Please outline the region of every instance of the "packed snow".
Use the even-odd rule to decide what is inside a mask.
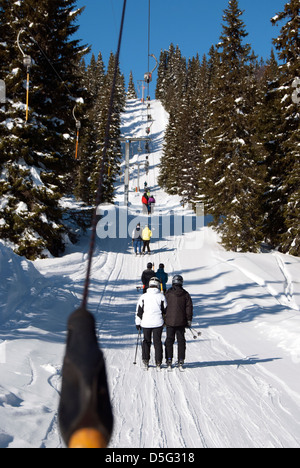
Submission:
[[[258,254],[226,252],[221,246],[217,235],[208,225],[209,216],[195,218],[194,214],[180,204],[180,198],[167,195],[157,184],[164,134],[168,117],[158,100],[151,103],[152,116],[150,165],[148,175],[143,171],[147,153],[139,153],[135,145],[131,161],[129,209],[124,208],[123,179],[116,188],[116,209],[107,207],[107,231],[116,223],[116,236],[106,237],[100,224],[92,272],[89,308],[96,316],[99,341],[105,356],[115,423],[110,448],[293,448],[300,447],[300,259],[273,251]],[[57,414],[68,316],[80,304],[85,276],[89,239],[89,231],[76,246],[69,246],[65,256],[31,262],[14,254],[7,245],[0,244],[0,448],[64,448],[59,431]],[[184,275],[184,286],[191,294],[194,304],[193,328],[203,333],[196,341],[190,331],[186,331],[187,345],[186,371],[182,374],[178,370],[157,372],[153,360],[147,373],[141,369],[141,351],[139,347],[137,365],[133,365],[137,336],[134,320],[135,308],[140,295],[140,277],[148,261],[153,261],[156,270],[162,261],[170,279],[175,272]],[[153,235],[151,256],[137,257],[133,254],[130,236],[124,235],[124,227],[133,228],[138,217],[144,224],[148,221],[141,213],[141,193],[137,192],[138,162],[140,162],[140,185],[147,181],[156,200],[155,212],[151,219]],[[122,134],[127,137],[145,136],[146,120],[146,106],[137,100],[130,100],[123,115]]]

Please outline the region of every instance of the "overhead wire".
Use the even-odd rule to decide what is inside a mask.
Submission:
[[[92,232],[91,239],[90,248],[88,256],[88,264],[86,277],[83,297],[82,304],[83,307],[86,307],[88,298],[92,260],[95,247],[96,236],[97,218],[97,208],[101,200],[103,189],[103,183],[105,168],[107,161],[107,152],[109,143],[110,135],[110,127],[112,118],[114,99],[119,63],[120,52],[123,32],[125,16],[126,6],[127,0],[124,0],[121,23],[118,44],[117,51],[115,59],[115,66],[112,86],[109,107],[108,116],[105,135],[104,146],[102,158],[102,162],[98,185],[97,193],[96,198],[96,208],[93,219]]]
[[[112,118],[124,24],[127,0],[124,0],[117,51],[115,58],[115,66],[107,119],[101,169],[99,176],[91,234],[86,275],[81,306],[70,315],[68,322],[68,337],[62,373],[62,385],[59,408],[59,421],[61,434],[67,446],[71,448],[103,448],[107,447],[112,431],[113,419],[103,355],[98,345],[95,329],[95,320],[92,314],[88,312],[87,307],[90,285],[92,263],[96,244],[97,208],[102,198],[104,176],[108,159],[108,149],[110,138],[110,130]],[[71,97],[71,94],[68,87],[52,63],[27,26],[24,26],[30,37],[37,46]],[[73,114],[75,121],[79,122],[76,118],[74,107]]]
[[[110,129],[112,118],[122,38],[127,0],[124,0],[118,44],[115,60],[115,66],[109,106],[101,168],[99,176],[97,192],[88,257],[88,261],[82,301],[81,306],[70,315],[68,322],[68,337],[62,375],[62,386],[59,410],[60,431],[67,446],[71,448],[106,448],[111,437],[113,426],[113,418],[103,354],[98,345],[95,326],[95,318],[87,309],[91,276],[91,270],[96,240],[97,216],[97,208],[100,203],[103,192],[103,182],[108,158],[107,152],[110,139]]]

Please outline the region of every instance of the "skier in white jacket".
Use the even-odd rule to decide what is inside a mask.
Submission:
[[[160,290],[161,286],[158,278],[152,277],[149,283],[149,287],[146,293],[141,296],[136,307],[136,318],[135,320],[137,329],[139,330],[143,329],[144,338],[142,348],[142,358],[144,366],[148,368],[150,357],[151,340],[153,335],[154,348],[155,350],[155,358],[156,366],[160,368],[163,358],[162,335],[164,323],[164,318],[165,310],[167,306],[167,302],[165,296]]]

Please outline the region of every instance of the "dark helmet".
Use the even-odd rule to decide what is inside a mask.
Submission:
[[[164,269],[164,264],[160,263],[159,265],[159,269]]]
[[[149,286],[150,288],[152,287],[156,287],[156,288],[160,289],[161,286],[160,283],[159,279],[155,277],[152,277],[149,282]]]
[[[182,286],[183,284],[183,277],[180,275],[175,275],[172,280],[172,285],[178,285]]]

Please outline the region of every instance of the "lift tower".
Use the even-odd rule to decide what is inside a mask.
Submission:
[[[124,205],[128,207],[129,195],[129,181],[130,151],[130,146],[132,142],[150,142],[151,140],[150,138],[144,137],[137,138],[133,137],[128,138],[124,137],[125,138],[120,138],[120,142],[125,144],[125,167],[124,188]]]

